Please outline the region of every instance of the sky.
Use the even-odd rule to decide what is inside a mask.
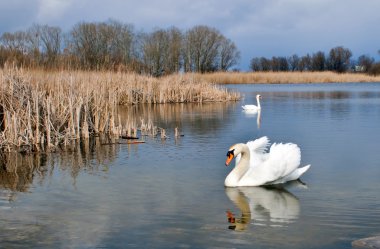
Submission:
[[[249,70],[250,60],[254,57],[290,56],[294,54],[301,56],[321,51],[327,54],[331,48],[342,46],[351,50],[354,59],[361,55],[368,55],[380,62],[380,56],[378,52],[380,48],[380,0],[233,0],[162,0],[158,1],[136,0],[0,0],[0,35],[5,32],[23,31],[35,24],[58,26],[65,32],[69,31],[74,25],[80,22],[101,22],[113,19],[128,24],[132,24],[136,31],[150,32],[157,28],[169,28],[173,26],[185,31],[197,25],[206,25],[217,29],[227,38],[234,42],[241,54],[240,64],[235,67],[243,71]]]

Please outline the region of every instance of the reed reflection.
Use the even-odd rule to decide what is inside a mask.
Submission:
[[[13,193],[22,192],[27,192],[31,191],[31,185],[36,184],[43,185],[52,175],[55,169],[67,172],[72,179],[74,185],[80,172],[84,170],[89,173],[102,172],[107,172],[107,165],[117,157],[120,146],[116,143],[106,146],[104,141],[108,139],[98,137],[93,139],[85,139],[71,144],[67,144],[64,151],[60,153],[51,153],[47,154],[41,153],[23,155],[19,153],[10,153],[0,154],[0,191],[9,191]],[[10,202],[16,194],[11,194]],[[127,148],[132,149],[132,146]]]
[[[239,231],[247,229],[250,224],[270,226],[284,226],[295,221],[298,217],[300,212],[300,203],[296,196],[289,192],[285,187],[287,187],[291,184],[306,187],[299,182],[295,181],[280,187],[249,187],[227,188],[226,187],[225,192],[228,197],[235,205],[241,213],[240,217],[236,217],[229,209],[227,212],[227,219],[230,224],[229,229],[237,230]]]
[[[227,121],[234,118],[228,113],[233,112],[237,103],[233,102],[218,102],[216,103],[190,103],[170,104],[150,105],[148,104],[132,106],[121,106],[118,111],[121,122],[130,122],[135,123],[138,127],[141,122],[152,123],[160,128],[166,129],[168,135],[174,134],[176,128],[181,131],[185,129],[197,129],[197,133],[207,133],[211,130],[222,129]]]

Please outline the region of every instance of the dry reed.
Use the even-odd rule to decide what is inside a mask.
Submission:
[[[358,73],[338,73],[327,71],[323,72],[250,72],[246,73],[240,72],[221,72],[205,74],[196,74],[193,76],[195,79],[222,84],[235,84],[258,83],[262,83],[266,84],[271,83],[335,83],[358,82],[380,82],[380,76],[371,76],[366,74]]]
[[[50,72],[35,70],[25,70],[11,67],[0,70],[0,151],[11,151],[15,150],[28,152],[56,148],[60,144],[68,145],[73,139],[86,138],[93,134],[104,134],[120,136],[124,129],[130,134],[136,134],[137,125],[134,120],[130,120],[123,124],[118,116],[117,107],[121,104],[127,105],[145,103],[157,104],[162,103],[225,101],[238,100],[240,97],[238,93],[231,93],[219,86],[195,79],[192,75],[181,75],[164,77],[159,79],[129,73],[111,72],[55,71],[57,72]],[[157,135],[157,128],[150,123],[150,127],[145,127],[140,130]]]

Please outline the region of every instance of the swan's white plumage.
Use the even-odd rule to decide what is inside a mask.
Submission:
[[[251,105],[246,105],[242,106],[243,110],[248,112],[252,114],[253,113],[255,113],[259,111],[260,109],[261,111],[261,106],[260,101],[261,95],[257,94],[259,95],[256,95],[256,97],[257,105],[249,104]]]
[[[298,168],[301,160],[301,153],[300,149],[296,144],[290,143],[285,144],[281,143],[273,143],[268,152],[269,140],[267,137],[263,137],[245,144],[237,144],[231,147],[230,150],[234,150],[234,154],[236,158],[236,163],[235,167],[226,178],[225,182],[225,186],[235,187],[238,186],[257,186],[271,184],[278,184],[297,179],[310,168],[310,164],[302,168]]]

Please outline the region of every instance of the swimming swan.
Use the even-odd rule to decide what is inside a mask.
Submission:
[[[256,111],[261,110],[260,99],[261,99],[261,95],[257,94],[256,96],[257,106],[255,105],[246,105],[242,106],[243,110],[253,112],[258,112]]]
[[[226,187],[249,186],[256,186],[278,184],[298,179],[299,177],[309,169],[310,165],[300,168],[299,168],[301,157],[300,149],[296,144],[290,143],[284,144],[280,143],[278,144],[274,143],[270,148],[269,152],[266,152],[269,145],[269,139],[265,136],[253,141],[249,141],[247,144],[239,143],[230,147],[227,153],[226,166],[229,165],[233,158],[236,158],[236,164],[233,170],[227,176],[224,183]]]

